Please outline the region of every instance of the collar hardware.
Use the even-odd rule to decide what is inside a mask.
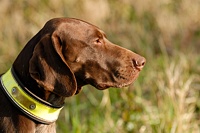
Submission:
[[[60,112],[63,107],[58,108],[54,108],[50,106],[44,104],[38,100],[29,95],[27,92],[26,93],[17,82],[12,73],[11,68],[1,77],[1,83],[3,87],[3,89],[7,96],[15,106],[19,108],[20,110],[33,119],[40,122],[45,124],[49,124],[56,121],[58,117]]]

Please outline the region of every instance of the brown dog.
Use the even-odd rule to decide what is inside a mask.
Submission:
[[[145,58],[128,50],[118,46],[108,41],[103,31],[102,31],[97,27],[86,22],[77,19],[63,18],[58,18],[48,21],[42,29],[30,40],[14,62],[12,68],[7,72],[1,76],[0,95],[0,133],[56,133],[55,122],[64,103],[65,98],[79,93],[83,85],[90,84],[101,90],[111,87],[122,87],[131,84],[138,76],[145,63]]]

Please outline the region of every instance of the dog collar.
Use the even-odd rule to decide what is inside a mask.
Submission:
[[[17,107],[23,112],[30,117],[35,120],[45,124],[49,124],[56,121],[62,108],[63,107],[57,108],[56,108],[46,105],[43,103],[35,99],[22,89],[20,85],[19,85],[14,77],[12,72],[11,69],[12,69],[11,67],[1,78],[1,83],[3,87],[2,87],[4,91],[13,104]]]

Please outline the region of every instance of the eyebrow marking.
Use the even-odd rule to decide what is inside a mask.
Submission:
[[[107,37],[104,31],[103,31],[99,29],[98,28],[99,32],[103,35],[103,37],[107,38]]]

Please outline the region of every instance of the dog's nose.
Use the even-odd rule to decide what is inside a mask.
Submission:
[[[135,59],[133,59],[133,63],[135,67],[141,70],[144,66],[146,62],[146,59],[144,57],[140,56]]]

